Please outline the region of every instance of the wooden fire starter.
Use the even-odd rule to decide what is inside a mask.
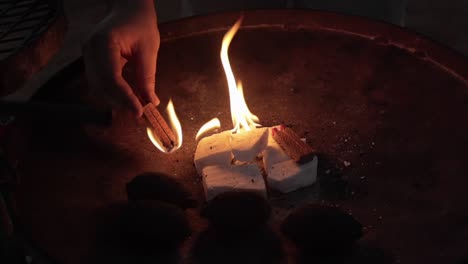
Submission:
[[[175,142],[176,138],[174,132],[170,128],[165,120],[154,104],[149,103],[144,107],[143,111],[146,118],[150,124],[156,137],[160,140],[162,144],[166,149],[171,150],[175,146]]]
[[[274,139],[291,159],[300,164],[308,163],[307,162],[312,160],[315,155],[313,150],[310,146],[300,139],[300,138],[294,131],[289,128],[285,126],[281,125],[281,126],[272,128],[272,135]]]

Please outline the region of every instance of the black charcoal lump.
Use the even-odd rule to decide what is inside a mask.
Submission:
[[[309,204],[301,207],[294,210],[286,217],[281,226],[282,233],[296,245],[300,249],[315,254],[325,254],[340,253],[351,249],[354,243],[362,237],[362,225],[350,215],[341,209],[337,207],[318,204]]]
[[[127,205],[123,214],[121,225],[124,237],[129,243],[138,246],[149,247],[147,246],[172,247],[177,246],[183,242],[191,233],[190,227],[184,211],[178,207],[164,202],[147,200],[145,201],[135,201]]]
[[[208,203],[201,214],[208,219],[213,228],[223,231],[236,232],[246,232],[259,230],[266,225],[271,213],[271,208],[267,200],[261,195],[254,192],[244,191],[230,191],[218,195]]]

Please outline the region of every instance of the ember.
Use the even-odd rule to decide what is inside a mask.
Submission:
[[[230,43],[240,27],[243,18],[240,18],[226,34],[223,39],[220,56],[225,73],[229,90],[231,116],[233,124],[233,129],[202,138],[199,142],[195,153],[194,162],[198,172],[202,176],[206,199],[210,200],[222,193],[234,190],[252,191],[267,197],[266,186],[262,172],[266,172],[269,186],[285,193],[313,184],[316,180],[318,160],[314,154],[312,148],[302,141],[291,129],[283,127],[261,128],[258,117],[250,111],[244,98],[243,88],[241,82],[235,78],[230,63],[228,53]],[[201,127],[196,136],[196,141],[209,131],[220,127],[220,120],[214,118]]]

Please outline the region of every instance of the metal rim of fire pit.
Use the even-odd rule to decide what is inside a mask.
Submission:
[[[465,83],[468,83],[468,61],[465,55],[440,42],[422,34],[394,24],[361,16],[354,16],[333,12],[302,9],[294,10],[248,10],[249,18],[243,22],[241,28],[250,28],[275,27],[298,31],[305,30],[337,32],[360,37],[371,40],[383,45],[392,45],[427,60],[460,79]],[[206,16],[195,16],[160,25],[161,43],[218,31],[226,31],[231,25],[244,12],[227,12]],[[213,21],[219,21],[219,26],[209,28],[209,24]],[[278,21],[274,25],[266,21]]]
[[[346,15],[333,12],[328,12],[297,9],[299,10],[254,10],[239,12],[229,12],[206,15],[196,16],[165,23],[159,25],[161,43],[170,42],[176,40],[209,33],[226,31],[239,16],[245,13],[249,13],[249,18],[244,21],[241,28],[249,28],[276,27],[298,30],[333,31],[356,36],[371,40],[383,45],[392,45],[409,52],[428,61],[443,70],[451,74],[468,85],[468,60],[465,55],[447,46],[421,34],[393,24],[364,17]],[[66,66],[48,81],[42,87],[35,95],[34,99],[43,99],[42,94],[58,88],[57,84],[64,82],[69,74],[75,74],[78,69],[84,68],[82,56],[75,61]],[[274,25],[269,24],[265,21],[279,21]],[[212,21],[218,21],[218,25],[213,28]],[[316,19],[310,20],[311,16]]]

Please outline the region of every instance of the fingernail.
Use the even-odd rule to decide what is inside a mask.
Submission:
[[[152,97],[152,101],[155,106],[158,106],[160,104],[160,100],[156,94],[153,94]]]

